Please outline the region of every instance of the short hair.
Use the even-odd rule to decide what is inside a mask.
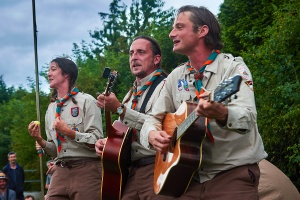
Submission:
[[[12,151],[8,153],[7,156],[8,157],[11,155],[17,155],[15,154],[17,153]]]
[[[138,36],[133,39],[133,41],[135,41],[139,39],[144,39],[150,42],[151,46],[150,48],[151,48],[153,55],[158,55],[162,56],[161,51],[161,50],[160,46],[156,40],[152,38],[147,36],[141,35],[142,36]],[[160,62],[156,65],[159,66],[160,66]]]
[[[30,195],[26,195],[24,199],[26,200],[28,198],[32,198],[32,200],[35,200],[34,196]]]
[[[180,13],[185,12],[190,12],[191,14],[189,18],[190,20],[193,24],[193,31],[195,32],[197,31],[199,27],[204,25],[208,26],[209,30],[208,34],[206,35],[204,40],[205,44],[206,45],[210,48],[217,50],[221,50],[222,49],[224,45],[221,41],[221,34],[220,25],[217,19],[214,14],[205,7],[201,6],[199,7],[190,5],[186,5],[179,8],[176,14],[177,18]]]

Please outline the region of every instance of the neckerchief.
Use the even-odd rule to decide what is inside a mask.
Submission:
[[[55,118],[59,117],[61,113],[61,111],[63,104],[73,96],[77,94],[79,91],[79,89],[75,87],[74,87],[71,92],[72,93],[67,93],[61,100],[57,99],[56,100],[57,105],[56,109]],[[61,143],[62,142],[66,142],[66,141],[62,134],[56,131],[56,134],[58,146],[58,152],[60,152],[62,148]]]
[[[149,86],[153,85],[152,84],[156,79],[158,77],[161,75],[162,71],[159,67],[154,74],[150,79],[145,85],[144,84],[138,92],[137,90],[137,88],[138,87],[134,86],[132,92],[133,90],[133,98],[131,108],[132,109],[134,110],[135,109],[139,98]]]
[[[190,67],[190,62],[189,60],[186,64],[187,69],[189,70],[191,74],[194,74],[195,82],[194,80],[194,85],[196,89],[195,92],[198,99],[199,99],[199,95],[203,93],[204,91],[205,90],[201,87],[203,86],[202,81],[204,75],[203,74],[206,68],[206,66],[214,62],[214,61],[220,52],[220,50],[214,50],[209,56],[207,60],[204,63],[198,72],[191,66]],[[206,133],[210,139],[212,143],[214,143],[214,139],[212,134],[210,130],[209,118],[206,118],[206,124],[205,122],[206,128]]]
[[[149,86],[151,86],[154,81],[162,74],[162,71],[159,67],[150,79],[145,85],[144,84],[138,92],[136,86],[134,86],[132,92],[133,90],[133,96],[131,108],[132,109],[134,110],[135,109],[139,98]],[[137,139],[136,130],[134,129],[132,129],[132,142],[133,142]]]

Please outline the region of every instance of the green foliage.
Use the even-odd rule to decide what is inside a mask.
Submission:
[[[0,104],[6,102],[10,100],[8,99],[10,99],[13,92],[14,92],[14,88],[13,87],[7,88],[5,82],[3,80],[3,75],[0,75],[0,95],[1,93],[0,100]]]
[[[110,13],[99,13],[100,17],[103,22],[104,30],[96,30],[90,34],[94,41],[95,46],[92,51],[97,59],[101,60],[103,55],[114,53],[122,53],[127,56],[129,47],[134,37],[141,35],[146,35],[155,38],[161,45],[163,57],[162,67],[165,71],[169,72],[186,59],[184,56],[176,55],[171,51],[173,44],[172,40],[168,38],[172,25],[174,10],[173,8],[166,10],[162,10],[164,2],[160,0],[133,0],[128,10],[125,4],[120,5],[121,1],[113,1],[110,5]],[[80,52],[77,44],[76,46],[77,53]],[[87,48],[83,48],[84,53]]]
[[[238,1],[225,0],[221,8],[220,18],[223,29],[226,50],[231,50],[237,54],[241,54],[251,70],[254,80],[254,87],[256,98],[258,117],[258,124],[268,156],[269,160],[283,171],[293,182],[299,189],[300,185],[300,174],[295,172],[300,172],[299,149],[300,142],[299,136],[300,100],[299,88],[300,86],[299,78],[300,72],[300,57],[299,53],[300,45],[300,33],[299,22],[300,18],[299,1],[272,1],[272,6],[267,6],[269,1]],[[253,7],[257,17],[255,17],[251,7]],[[238,17],[236,21],[233,20],[233,16]],[[233,34],[232,29],[237,31]],[[252,33],[256,33],[250,37],[249,37]],[[265,16],[266,12],[269,16]]]
[[[7,103],[0,104],[0,112],[6,114],[1,116],[0,121],[0,153],[1,157],[0,164],[2,168],[7,162],[7,154],[9,151],[13,151],[17,152],[17,156],[18,162],[26,170],[36,170],[35,173],[26,174],[26,180],[39,180],[39,157],[35,149],[35,142],[29,134],[27,128],[29,123],[34,120],[37,120],[36,102],[35,89],[29,92],[22,88],[19,88],[12,93],[11,98]],[[49,101],[49,96],[43,93],[40,93],[41,116],[44,116],[48,105]],[[26,189],[31,190],[40,190],[40,184],[31,185],[36,188],[32,188],[30,184],[25,184]],[[45,139],[44,128],[44,117],[41,120],[41,129]],[[46,166],[43,168],[46,169]]]
[[[224,0],[224,2],[220,7],[220,12],[218,15],[220,22],[222,30],[222,38],[225,45],[224,51],[230,52],[234,55],[240,55],[242,51],[246,51],[250,48],[258,46],[263,43],[264,35],[266,30],[271,24],[273,20],[273,16],[274,8],[283,4],[285,0],[243,0]]]

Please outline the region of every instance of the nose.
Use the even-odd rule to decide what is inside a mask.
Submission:
[[[47,75],[48,79],[51,75],[51,71],[49,70],[48,70]]]
[[[137,57],[138,53],[136,52],[132,52],[132,54],[130,56],[130,60],[137,60]]]
[[[169,34],[169,38],[171,38],[171,39],[175,37],[175,30],[173,28]]]

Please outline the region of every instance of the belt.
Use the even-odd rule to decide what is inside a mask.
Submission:
[[[67,167],[68,168],[72,168],[74,166],[78,165],[82,165],[88,162],[98,161],[102,161],[101,160],[100,158],[81,158],[83,159],[69,160],[59,160],[54,164],[63,168]]]
[[[136,161],[133,161],[131,164],[132,167],[137,167],[137,168],[145,166],[151,164],[155,163],[155,156],[150,156],[152,157],[142,158]]]

